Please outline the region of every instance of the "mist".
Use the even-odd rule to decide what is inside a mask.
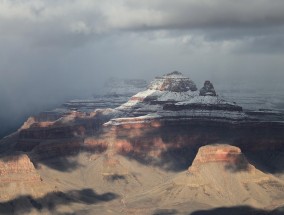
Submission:
[[[102,1],[86,0],[62,1],[30,0],[12,1],[0,0],[0,121],[0,137],[16,129],[29,116],[42,111],[51,109],[70,99],[90,97],[100,91],[104,83],[109,77],[130,78],[142,78],[148,80],[165,73],[177,70],[192,78],[200,88],[203,82],[208,79],[217,85],[236,86],[248,86],[278,91],[283,90],[282,83],[284,79],[284,2],[280,0],[252,0],[248,5],[247,1],[219,0],[212,1],[182,0],[173,1],[167,0],[150,1],[112,0]]]

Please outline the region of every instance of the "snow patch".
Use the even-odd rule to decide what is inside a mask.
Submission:
[[[197,97],[193,97],[193,98],[186,101],[176,103],[176,105],[180,105],[195,104],[200,104],[217,105],[236,105],[235,103],[227,101],[222,99],[217,96],[195,96]]]

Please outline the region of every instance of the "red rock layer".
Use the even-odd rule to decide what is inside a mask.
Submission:
[[[218,144],[214,145],[210,145],[204,146],[199,148],[198,152],[192,164],[189,168],[188,170],[192,173],[198,171],[198,170],[202,164],[203,165],[209,163],[214,163],[219,162],[225,164],[227,168],[231,169],[232,170],[243,170],[250,171],[254,169],[255,168],[251,165],[250,165],[241,151],[240,148],[234,146],[222,144]]]
[[[88,137],[90,138],[86,138],[84,141],[83,147],[87,150],[101,152],[105,151],[108,147],[108,143],[107,140],[103,139],[99,139],[92,137]]]
[[[209,146],[205,146],[200,148],[194,161],[195,164],[199,163],[199,164],[203,163],[214,162],[234,162],[241,156],[242,156],[241,150],[237,147],[228,145],[211,145]]]
[[[33,164],[30,160],[28,156],[25,154],[20,154],[22,155],[17,155],[9,156],[5,157],[0,160],[0,183],[11,182],[40,182],[41,180],[40,176],[37,173]]]

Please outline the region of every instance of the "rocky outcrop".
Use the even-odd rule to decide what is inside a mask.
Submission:
[[[209,145],[200,148],[191,166],[188,171],[180,172],[166,182],[160,184],[152,189],[141,194],[135,199],[128,199],[128,204],[134,207],[138,205],[143,205],[147,204],[147,208],[157,208],[156,205],[167,205],[168,208],[175,208],[181,211],[181,205],[191,205],[180,214],[188,214],[189,208],[197,202],[202,206],[207,205],[218,207],[244,204],[259,208],[273,208],[283,204],[284,194],[284,183],[277,178],[269,174],[267,174],[255,168],[247,162],[240,149],[236,147],[228,145]]]
[[[242,108],[233,102],[227,101],[217,96],[212,83],[210,81],[206,81],[203,87],[198,94],[195,83],[192,80],[176,71],[154,79],[149,86],[147,90],[140,92],[135,95],[127,102],[115,109],[122,112],[123,120],[115,119],[111,119],[115,124],[119,124],[119,121],[125,124],[127,117],[130,121],[135,122],[139,121],[134,118],[139,118],[140,122],[142,116],[147,123],[155,118],[155,120],[173,120],[173,119],[177,120],[185,118],[189,120],[193,118],[196,119],[202,119],[220,121],[239,121],[246,120],[247,116],[243,113]]]
[[[187,100],[197,95],[197,89],[195,83],[189,78],[185,76],[181,73],[176,71],[165,75],[161,77],[157,77],[153,80],[145,91],[142,91],[131,97],[130,100],[118,108],[118,110],[124,111],[128,109],[139,108],[141,112],[146,112],[157,111],[163,104],[168,103],[175,103],[175,102]],[[159,106],[153,106],[157,104]]]
[[[204,85],[200,90],[199,96],[196,96],[191,99],[180,102],[169,104],[165,104],[163,108],[165,110],[177,111],[184,110],[206,111],[222,111],[237,112],[241,112],[243,111],[241,106],[239,106],[233,102],[230,102],[218,97],[212,83],[209,81],[205,81]]]
[[[69,138],[83,136],[88,134],[92,134],[99,126],[110,118],[112,113],[107,111],[107,109],[103,111],[99,110],[95,112],[88,114],[76,111],[73,111],[58,119],[54,121],[37,121],[34,117],[30,117],[24,124],[19,131],[19,135],[20,139],[50,139]]]
[[[167,91],[175,92],[179,92],[196,91],[197,89],[196,85],[195,84],[191,79],[184,76],[183,75],[183,74],[177,71],[175,71],[170,73],[169,73],[161,77],[156,77],[154,81],[152,81],[148,88],[148,89],[152,90]]]
[[[102,124],[108,121],[115,113],[115,111],[111,109],[99,109],[88,114],[76,111],[72,111],[64,116],[54,121],[38,121],[35,117],[30,117],[19,130],[12,146],[13,151],[29,152],[33,151],[32,156],[33,160],[42,160],[63,156],[75,155],[82,151],[103,152],[106,148],[105,140],[99,138],[93,138],[93,135],[98,135],[102,128]]]
[[[208,96],[198,96],[188,101],[180,102],[173,104],[165,104],[163,107],[164,110],[178,111],[183,110],[208,111],[218,111],[241,112],[243,111],[242,107],[235,104],[236,103],[229,102],[225,100],[218,97]]]
[[[115,109],[99,109],[87,113],[79,111],[67,111],[62,115],[43,116],[30,118],[10,141],[11,145],[9,151],[25,151],[29,156],[43,178],[43,182],[26,155],[17,155],[1,158],[0,167],[0,199],[10,197],[10,192],[17,196],[32,193],[38,194],[43,190],[41,185],[46,181],[52,184],[54,189],[65,189],[70,186],[90,186],[102,192],[110,190],[121,195],[121,203],[128,207],[149,204],[155,209],[161,205],[180,210],[180,205],[192,206],[191,202],[197,202],[203,205],[221,206],[235,204],[254,204],[270,208],[272,202],[278,205],[274,200],[282,201],[284,185],[274,178],[253,167],[241,152],[240,147],[246,155],[266,153],[271,157],[258,160],[272,161],[271,156],[279,155],[279,159],[274,157],[274,165],[282,164],[284,132],[284,125],[279,122],[264,122],[248,119],[240,107],[217,96],[213,86],[210,82],[206,82],[202,93],[197,91],[194,83],[188,78],[177,72],[173,72],[153,81],[147,90],[138,93],[126,103]],[[0,153],[8,154],[7,148],[1,147]],[[102,99],[103,106],[109,105]],[[141,195],[132,199],[132,195]],[[228,143],[228,145],[213,143]],[[185,208],[186,215],[189,208]],[[128,200],[125,196],[131,196]]]
[[[200,90],[200,94],[198,95],[203,96],[217,96],[216,92],[213,85],[210,81],[206,80],[208,81],[205,81],[204,85]]]
[[[245,157],[239,148],[235,146],[220,144],[216,144],[214,145],[210,145],[204,146],[199,148],[198,152],[190,168],[189,167],[189,172],[197,172],[200,167],[200,166],[205,164],[218,162],[226,164],[228,168],[229,167],[233,170],[253,171],[254,167],[253,166],[249,164]]]
[[[19,155],[14,155],[8,156],[1,158],[0,163],[0,183],[22,182],[40,182],[41,180],[40,176],[37,173],[33,164],[30,160],[28,156],[25,154],[17,154]]]
[[[234,145],[244,146],[251,150],[253,143],[259,142],[258,147],[264,149],[268,139],[276,149],[281,145],[283,136],[270,133],[273,129],[269,124],[260,129],[260,123],[250,122],[240,106],[216,96],[205,95],[201,96],[192,88],[195,84],[188,78],[177,72],[173,72],[153,81],[148,89],[135,95],[126,103],[115,109],[98,109],[90,113],[84,113],[77,111],[71,111],[55,121],[39,121],[32,117],[20,131],[18,139],[14,149],[28,152],[33,151],[33,157],[38,160],[53,158],[57,156],[73,155],[85,150],[103,153],[113,144],[113,151],[119,154],[148,158],[168,156],[170,154],[175,156],[184,148],[190,152],[205,144],[218,142],[224,139]],[[256,133],[246,132],[247,128]],[[267,133],[272,134],[263,137]],[[250,138],[250,142],[245,140]]]
[[[244,152],[256,155],[263,153],[267,151],[267,156],[279,151],[283,151],[284,130],[284,126],[279,125],[273,128],[271,124],[263,123],[236,122],[232,123],[229,121],[217,121],[207,120],[203,118],[188,119],[184,118],[167,118],[163,119],[159,118],[147,119],[147,121],[141,117],[134,117],[133,120],[129,118],[120,118],[112,121],[104,127],[105,137],[105,141],[110,144],[114,145],[114,152],[118,153],[136,160],[150,164],[172,169],[186,168],[192,162],[199,147],[209,144],[218,143],[218,142],[231,144],[233,146],[220,146],[221,151],[214,145],[212,149],[208,145],[205,151],[212,150],[212,154],[206,154],[209,163],[209,157],[216,161],[219,159],[228,159],[226,165],[231,169],[246,169],[246,163],[240,161],[244,161],[242,153],[239,153],[239,148],[243,148]],[[236,160],[244,165],[234,165],[233,161]],[[234,146],[240,147],[235,150]],[[231,165],[228,161],[232,161]],[[201,153],[203,148],[200,148]],[[217,154],[220,152],[224,154]]]
[[[36,117],[29,117],[24,123],[19,130],[27,129],[31,127],[31,126],[37,122],[35,118]]]

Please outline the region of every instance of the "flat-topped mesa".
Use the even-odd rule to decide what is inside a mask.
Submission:
[[[246,114],[242,111],[242,107],[237,105],[233,102],[226,101],[218,96],[211,81],[205,81],[204,87],[199,92],[194,82],[189,78],[184,76],[182,73],[176,71],[154,79],[149,86],[147,90],[138,93],[131,97],[129,101],[114,109],[120,113],[121,113],[118,118],[113,118],[109,124],[113,124],[118,125],[123,123],[127,124],[132,122],[139,123],[133,118],[138,117],[144,117],[139,119],[139,121],[143,121],[148,123],[149,119],[152,121],[156,119],[171,120],[188,119],[211,120],[209,121],[221,122],[225,121],[229,122],[242,121],[247,119]],[[124,118],[122,120],[118,119],[120,117]]]
[[[156,77],[149,85],[147,90],[142,91],[131,97],[129,101],[117,108],[117,110],[123,111],[123,112],[131,110],[134,116],[140,116],[145,115],[151,113],[157,113],[157,111],[162,109],[165,103],[174,103],[188,100],[198,95],[197,88],[194,82],[190,78],[186,77],[181,73],[176,71],[165,75],[161,77]]]
[[[186,77],[181,73],[177,71],[175,71],[170,73],[169,73],[161,77],[156,77],[155,80],[152,81],[149,86],[148,89],[153,90],[168,91],[175,92],[179,92],[196,91],[197,89],[196,85],[190,78]]]
[[[198,95],[203,96],[217,96],[216,92],[213,85],[210,81],[206,80],[208,81],[205,81],[204,85],[200,90],[200,94]]]
[[[191,174],[192,173],[198,172],[202,165],[205,165],[211,163],[220,163],[225,164],[226,168],[234,171],[238,170],[243,171],[250,171],[254,169],[254,167],[248,163],[247,159],[245,157],[242,153],[240,149],[240,148],[233,146],[225,144],[216,144],[214,145],[207,145],[199,148],[198,152],[192,164],[189,168],[188,170]]]

